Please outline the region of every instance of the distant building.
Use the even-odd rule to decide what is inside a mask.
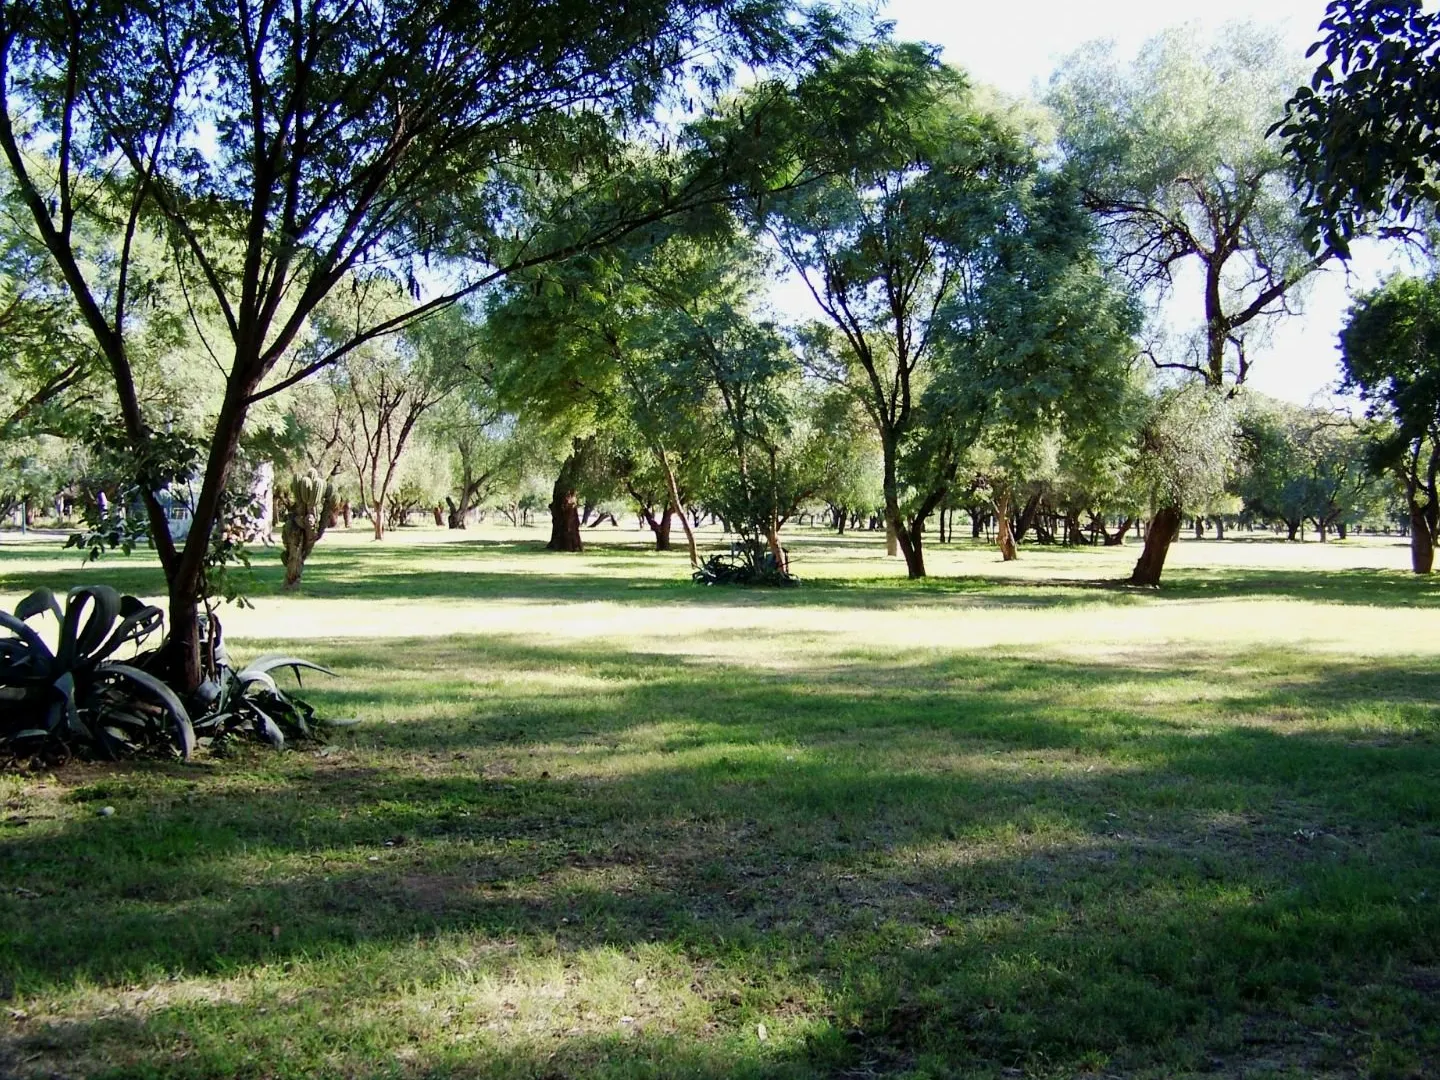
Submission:
[[[188,536],[193,518],[193,508],[199,494],[201,479],[197,474],[184,483],[171,485],[168,489],[157,493],[157,500],[165,511],[170,535],[176,541],[184,541]],[[273,537],[274,464],[266,460],[257,465],[252,476],[250,489],[258,512],[250,518],[246,531],[246,539],[252,541],[259,540],[270,541]]]

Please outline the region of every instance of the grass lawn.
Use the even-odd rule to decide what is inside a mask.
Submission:
[[[683,555],[647,552],[638,532],[600,532],[585,556],[545,554],[542,530],[408,531],[376,546],[359,530],[322,541],[298,596],[281,596],[274,552],[256,560],[255,608],[224,615],[234,655],[289,648],[337,669],[305,691],[326,716],[359,719],[324,745],[171,764],[70,765],[51,774],[0,777],[0,1076],[249,1077],[1440,1077],[1440,586],[1406,575],[1407,550],[1393,539],[1298,545],[1262,540],[1179,543],[1162,592],[1116,589],[1137,550],[1026,550],[1015,565],[968,543],[930,553],[933,580],[909,584],[875,539],[801,531],[792,542],[804,588],[770,593],[690,586]],[[160,574],[142,555],[80,569],[72,551],[0,539],[0,601],[7,609],[29,588],[101,580],[153,597]]]

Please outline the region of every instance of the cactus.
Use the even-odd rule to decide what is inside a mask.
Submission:
[[[305,561],[325,531],[335,512],[336,496],[332,483],[314,471],[294,478],[290,484],[282,531],[285,571],[284,588],[290,591],[299,585]]]

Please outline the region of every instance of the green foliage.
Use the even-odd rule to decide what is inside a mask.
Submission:
[[[1434,217],[1440,198],[1440,15],[1417,0],[1332,0],[1320,28],[1322,36],[1307,55],[1322,54],[1310,83],[1299,88],[1289,102],[1284,120],[1278,125],[1305,199],[1309,242],[1348,252],[1350,242],[1379,223],[1413,224]]]
[[[1205,502],[1221,494],[1234,471],[1237,457],[1237,430],[1233,398],[1201,383],[1188,383],[1178,387],[1161,389],[1154,397],[1140,431],[1135,482],[1153,509],[1180,507]]]
[[[1321,410],[1286,407],[1279,403],[1250,400],[1242,406],[1238,420],[1241,462],[1234,484],[1247,512],[1264,521],[1285,523],[1292,535],[1307,519],[1323,532],[1380,514],[1390,485],[1375,476],[1371,468],[1371,433],[1348,418]]]
[[[945,498],[969,452],[986,436],[1011,441],[1038,438],[1046,428],[1086,412],[1122,384],[1136,319],[1128,304],[1101,276],[1092,255],[1090,226],[1068,181],[1045,172],[1032,138],[972,99],[963,77],[915,47],[858,48],[815,73],[819,85],[851,80],[868,86],[878,71],[902,75],[871,130],[862,126],[843,146],[854,155],[817,183],[767,200],[756,217],[806,283],[829,323],[804,334],[807,363],[816,376],[848,388],[871,418],[883,452],[882,484],[887,518],[896,529],[912,576],[924,576],[920,545],[925,519]],[[828,130],[825,106],[815,102],[815,114],[795,127],[796,158],[820,152],[810,144]]]
[[[1340,337],[1344,372],[1344,389],[1358,392],[1375,415],[1393,420],[1400,440],[1407,443],[1440,433],[1440,274],[1423,279],[1400,275],[1392,278],[1379,288],[1356,299]]]

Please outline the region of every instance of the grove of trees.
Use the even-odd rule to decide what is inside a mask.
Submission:
[[[1440,275],[1397,276],[1356,301],[1342,339],[1346,387],[1364,402],[1364,416],[1270,401],[1247,384],[1267,332],[1302,310],[1308,280],[1366,235],[1401,244],[1430,266],[1440,165],[1435,119],[1440,23],[1416,1],[1336,0],[1309,63],[1254,26],[1231,26],[1201,49],[1187,30],[1162,34],[1132,63],[1089,45],[1061,64],[1042,101],[1010,101],[865,17],[787,0],[550,4],[543,18],[514,0],[352,6],[325,0],[132,0],[110,4],[15,0],[0,7],[0,204],[0,512],[80,523],[75,543],[90,550],[152,544],[168,581],[169,659],[177,685],[192,689],[204,679],[205,608],[227,592],[257,469],[274,465],[276,500],[261,516],[281,526],[289,588],[328,529],[363,515],[376,542],[416,519],[461,530],[485,513],[523,524],[548,513],[550,549],[576,552],[599,524],[633,516],[668,550],[678,524],[692,565],[702,564],[701,522],[721,522],[747,566],[785,572],[785,528],[801,518],[887,535],[912,579],[926,576],[926,545],[955,539],[955,516],[1009,560],[1028,542],[1141,544],[1131,582],[1158,586],[1175,536],[1247,525],[1328,540],[1365,525],[1408,533],[1416,572],[1431,572],[1440,508]],[[175,500],[185,500],[190,532],[171,535]]]

